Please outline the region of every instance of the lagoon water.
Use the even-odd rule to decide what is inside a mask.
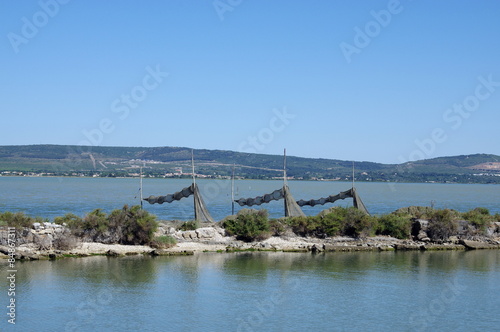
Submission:
[[[0,211],[23,211],[32,216],[40,216],[51,219],[71,212],[81,216],[95,209],[100,208],[107,212],[121,208],[124,204],[133,205],[140,204],[139,180],[127,178],[67,178],[45,177],[0,177]],[[493,213],[500,213],[500,185],[440,184],[374,183],[355,183],[359,193],[371,214],[389,213],[399,208],[413,205],[426,206],[433,205],[437,208],[451,208],[463,212],[478,207],[486,207]],[[201,179],[197,181],[208,209],[216,221],[231,214],[231,180],[205,180]],[[325,197],[350,189],[352,183],[344,182],[289,181],[289,187],[296,200]],[[176,202],[151,205],[144,201],[144,208],[165,220],[190,220],[194,219],[193,200],[191,196]],[[282,187],[282,181],[240,180],[235,182],[235,198],[260,196]],[[191,184],[191,179],[144,179],[143,190],[144,196],[172,194]],[[264,208],[268,210],[271,217],[280,217],[284,215],[283,201],[274,201],[255,208]],[[328,205],[302,208],[307,215],[314,215],[333,204]],[[334,205],[352,206],[352,198],[336,201]],[[235,204],[235,212],[242,208]]]
[[[419,252],[378,252],[311,254],[301,253],[202,253],[194,256],[174,257],[136,257],[111,258],[103,257],[71,258],[54,261],[17,262],[17,309],[16,326],[8,326],[5,312],[0,323],[1,330],[34,331],[327,331],[498,331],[500,324],[498,309],[500,305],[500,250],[485,250],[481,251]],[[6,282],[0,282],[1,307],[6,311]]]
[[[174,257],[149,257],[135,256],[119,258],[98,257],[68,258],[55,261],[16,262],[16,326],[7,323],[8,287],[6,261],[1,262],[0,305],[3,309],[0,330],[33,331],[319,331],[500,331],[500,250],[479,251],[429,252],[379,252],[314,254],[261,252],[247,253],[201,253],[194,256]],[[30,215],[51,218],[71,212],[82,216],[93,209],[101,208],[107,211],[138,203],[139,180],[135,179],[0,177],[0,211],[23,211]],[[487,185],[357,183],[356,187],[371,213],[389,213],[398,208],[413,205],[434,205],[438,208],[451,208],[464,211],[480,206],[489,208],[492,213],[500,213],[500,186]],[[231,213],[230,181],[197,180],[210,212],[218,220]],[[289,181],[289,185],[296,199],[317,198],[349,189],[351,183],[333,182],[303,182]],[[145,204],[146,209],[164,219],[189,220],[193,218],[192,198],[170,204],[156,205]],[[251,197],[268,193],[281,187],[282,181],[249,181],[236,181],[237,197]],[[144,179],[144,196],[173,193],[190,184],[189,180]],[[265,206],[274,218],[283,215],[282,201]],[[323,207],[303,209],[308,214],[317,214]],[[336,204],[349,207],[353,200],[347,199]]]

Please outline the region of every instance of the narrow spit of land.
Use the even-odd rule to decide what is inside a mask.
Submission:
[[[233,236],[227,236],[224,229],[217,227],[204,227],[194,230],[184,231],[169,229],[167,225],[161,224],[160,231],[169,233],[177,240],[176,244],[169,248],[163,249],[154,248],[150,246],[138,245],[107,244],[92,242],[77,242],[72,248],[64,249],[42,248],[32,240],[37,236],[50,234],[51,230],[23,230],[21,239],[17,238],[22,243],[13,250],[7,245],[0,246],[0,258],[7,259],[11,258],[23,260],[56,259],[66,257],[83,257],[97,255],[115,256],[142,255],[160,256],[167,255],[191,255],[206,252],[269,251],[322,253],[333,252],[375,251],[414,250],[461,250],[484,249],[500,249],[500,237],[479,241],[461,240],[453,236],[447,241],[439,242],[402,240],[387,236],[380,236],[363,238],[333,237],[322,239],[289,235],[279,236],[274,236],[262,241],[252,242],[246,242],[238,240]],[[3,239],[5,235],[6,230],[1,230]]]

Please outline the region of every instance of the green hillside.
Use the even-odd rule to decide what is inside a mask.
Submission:
[[[187,176],[191,171],[191,149],[182,147],[104,147],[49,145],[23,145],[19,146],[0,146],[0,172],[3,176],[32,174],[59,176],[137,176],[140,167],[144,165],[144,174],[151,177],[172,176]],[[395,165],[369,162],[355,162],[355,177],[357,181],[433,182],[482,183],[500,183],[500,155],[476,154],[463,156],[443,157]],[[226,177],[231,175],[232,165],[236,164],[236,175],[245,178],[256,178],[267,179],[282,176],[283,156],[277,155],[254,154],[220,150],[194,149],[196,174],[209,177]],[[352,180],[352,161],[305,158],[290,156],[287,159],[287,175],[296,179],[317,180]],[[483,169],[477,165],[487,164],[487,169]]]

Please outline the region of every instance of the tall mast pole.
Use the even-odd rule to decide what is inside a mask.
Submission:
[[[192,172],[193,184],[195,184],[195,175],[194,160],[194,149],[192,149]]]
[[[140,170],[140,204],[141,210],[143,207],[143,168],[141,165]]]
[[[284,150],[284,157],[283,168],[284,180],[285,185],[286,183],[287,178],[286,171],[286,147]]]
[[[354,188],[354,160],[352,163],[352,188]]]
[[[235,169],[235,165],[233,162],[232,176],[231,191],[231,195],[232,211],[232,215],[234,215],[234,185]]]
[[[284,148],[284,153],[283,170],[283,176],[284,182],[282,192],[283,190],[283,195],[285,196],[285,187],[287,184],[286,166],[286,148]],[[284,205],[285,217],[287,214],[287,203],[286,196],[284,199]]]

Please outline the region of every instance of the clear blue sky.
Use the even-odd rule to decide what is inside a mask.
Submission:
[[[396,163],[410,159],[477,153],[500,154],[500,1],[450,1],[410,0],[392,1],[200,0],[194,1],[68,0],[1,0],[0,5],[0,83],[1,145],[36,144],[93,144],[105,146],[179,146],[280,154],[286,146],[288,154],[296,156]]]

